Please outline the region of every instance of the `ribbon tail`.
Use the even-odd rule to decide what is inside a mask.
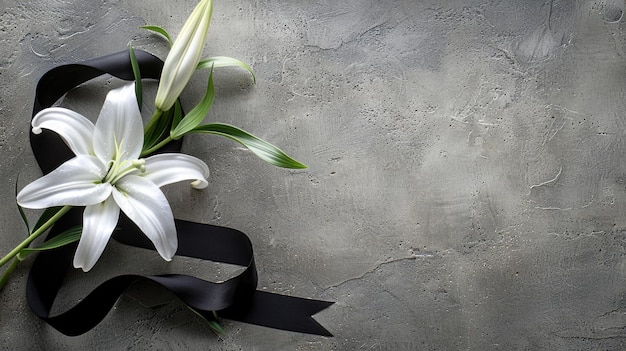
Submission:
[[[237,305],[218,312],[218,315],[224,318],[277,329],[316,335],[332,337],[333,335],[313,318],[312,316],[331,306],[335,302],[307,299],[276,294],[260,291],[256,291],[251,302],[245,306]]]

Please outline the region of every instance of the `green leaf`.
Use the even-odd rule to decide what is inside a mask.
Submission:
[[[26,227],[27,231],[27,233],[30,233],[30,230],[29,223],[26,216],[24,211],[22,207],[18,204],[17,203],[18,210],[23,221]]]
[[[238,142],[253,152],[260,158],[269,163],[279,167],[294,169],[300,169],[307,168],[307,166],[295,160],[273,145],[243,130],[231,125],[220,123],[214,123],[198,126],[190,132],[197,133],[202,133],[219,135],[224,136]]]
[[[168,132],[171,128],[172,119],[175,112],[173,108],[167,111],[156,117],[155,123],[149,123],[144,132],[144,145],[143,150],[148,150],[154,146],[166,137]]]
[[[185,134],[190,132],[200,124],[211,108],[214,98],[213,70],[211,70],[208,80],[208,85],[206,93],[201,102],[192,109],[176,126],[171,132],[170,135],[173,140],[177,140]]]
[[[217,314],[213,311],[213,318],[209,319],[190,306],[186,305],[191,311],[208,324],[208,325],[216,335],[224,335],[225,333],[224,329],[222,327],[217,318]]]
[[[149,25],[145,25],[147,26],[140,26],[139,28],[145,29],[156,33],[164,36],[168,41],[170,46],[172,46],[173,42],[170,35],[169,34],[165,29],[159,26]]]
[[[60,206],[56,206],[58,207],[52,207],[45,209],[38,220],[30,233],[32,233],[36,231],[44,224],[59,212],[64,207]]]
[[[225,332],[220,323],[216,321],[208,320],[206,320],[209,326],[216,334],[220,335],[224,335],[225,333]]]
[[[131,42],[129,42],[129,52],[131,64],[135,81],[135,92],[138,105],[139,109],[142,110],[142,99],[143,101],[142,86],[141,75],[140,70]]]
[[[31,233],[30,228],[30,226],[27,218],[23,209],[16,201],[17,206],[21,217],[26,227],[28,235],[29,234]],[[19,174],[16,178],[15,187],[15,196],[17,200],[18,189],[18,186]]]
[[[78,225],[73,227],[46,241],[36,247],[29,248],[25,248],[20,251],[20,255],[24,254],[28,254],[34,252],[54,249],[73,243],[79,240],[81,236],[82,230],[82,226]]]
[[[198,64],[197,69],[203,69],[215,67],[240,67],[245,69],[252,75],[254,83],[256,83],[256,78],[251,67],[244,62],[234,58],[222,56],[216,56],[200,60]]]
[[[179,124],[183,117],[183,113],[182,108],[180,101],[180,99],[177,99],[175,103],[174,108],[173,117],[171,127],[171,131],[173,131],[178,124]]]

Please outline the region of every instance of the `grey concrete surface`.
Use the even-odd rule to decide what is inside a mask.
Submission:
[[[79,337],[65,337],[38,320],[29,310],[24,297],[28,260],[0,294],[0,349],[108,350],[618,350],[626,348],[626,129],[626,34],[621,1],[487,1],[347,0],[343,1],[216,0],[206,55],[228,55],[249,62],[258,76],[256,86],[242,70],[222,69],[216,73],[217,99],[208,119],[237,125],[276,144],[310,167],[300,172],[271,167],[228,140],[203,135],[185,140],[185,151],[206,161],[212,170],[209,189],[199,192],[179,184],[165,189],[177,217],[236,228],[248,233],[254,243],[262,290],[337,302],[315,317],[336,336],[325,338],[224,321],[225,335],[219,338],[176,301],[151,308],[146,303],[173,300],[138,287],[122,297],[107,318],[92,331]],[[37,77],[52,66],[123,50],[131,39],[135,46],[165,57],[165,43],[137,26],[156,23],[176,34],[195,1],[147,1],[1,0],[0,5],[0,185],[0,248],[5,253],[20,241],[24,230],[13,199],[16,178],[20,187],[40,176],[28,143],[28,121]],[[73,271],[58,306],[70,306],[101,279],[120,272],[176,271],[211,277],[230,269],[178,258],[168,265],[153,255],[135,252],[110,244],[102,261],[88,275]],[[119,82],[103,78],[68,96],[64,103],[86,114],[97,113],[104,91]],[[183,103],[191,104],[200,98],[207,76],[199,74],[185,92]]]

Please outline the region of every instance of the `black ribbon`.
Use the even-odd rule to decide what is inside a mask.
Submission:
[[[179,245],[176,255],[238,265],[247,267],[242,273],[222,283],[209,282],[192,276],[179,274],[153,275],[147,276],[131,274],[116,276],[102,283],[72,308],[58,315],[50,316],[52,305],[62,285],[67,270],[71,268],[76,245],[70,245],[38,254],[32,266],[27,282],[27,300],[34,313],[62,333],[73,336],[83,334],[97,325],[108,313],[122,293],[137,280],[149,280],[159,284],[173,293],[183,302],[207,318],[212,319],[214,310],[223,318],[284,330],[327,336],[333,335],[311,317],[333,303],[257,291],[257,274],[254,261],[252,245],[246,234],[234,229],[176,219]],[[89,80],[106,73],[124,80],[134,80],[128,50],[118,53],[75,64],[63,65],[52,69],[41,77],[36,89],[33,116],[43,109],[51,106],[68,91]],[[31,134],[31,147],[44,175],[74,156],[56,133],[44,130],[40,135]],[[113,239],[127,245],[155,250],[153,245],[129,219],[122,215]],[[135,52],[143,78],[159,79],[164,62],[150,54],[137,49]],[[82,222],[82,208],[74,208],[59,220],[51,230],[48,237],[52,237]],[[169,144],[164,151],[175,152],[180,150],[180,142]]]

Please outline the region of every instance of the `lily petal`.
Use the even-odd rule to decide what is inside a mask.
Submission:
[[[92,268],[100,257],[105,248],[118,221],[120,209],[111,196],[103,202],[92,205],[86,207],[83,216],[83,229],[79,243],[75,254],[73,263],[75,268],[81,268],[86,272]]]
[[[17,196],[17,201],[20,206],[28,208],[41,209],[56,206],[68,205],[73,206],[86,206],[100,203],[110,196],[113,187],[108,183],[100,183],[107,172],[106,166],[95,156],[79,155],[64,163],[55,170],[24,187]]]
[[[177,249],[178,243],[175,225],[173,215],[171,209],[165,196],[159,188],[149,180],[139,176],[133,175],[127,175],[115,184],[112,194],[117,204],[121,209],[139,228],[153,243],[161,256],[167,261],[171,260]]]
[[[53,131],[60,135],[76,156],[82,154],[86,155],[93,154],[92,144],[92,140],[94,132],[94,124],[84,116],[71,110],[59,107],[52,107],[41,111],[32,119],[32,130],[34,134],[40,134],[43,129],[48,129]]]
[[[120,159],[124,160],[131,159],[137,159],[141,152],[143,145],[143,123],[135,95],[134,83],[112,90],[108,93],[95,126],[93,141],[95,155],[99,157],[104,163],[110,160]]]
[[[146,159],[146,172],[141,175],[151,181],[158,187],[169,184],[185,180],[194,180],[191,184],[194,188],[201,189],[208,186],[207,179],[209,175],[209,168],[203,161],[195,157],[189,155],[177,153],[168,153],[151,156]]]

